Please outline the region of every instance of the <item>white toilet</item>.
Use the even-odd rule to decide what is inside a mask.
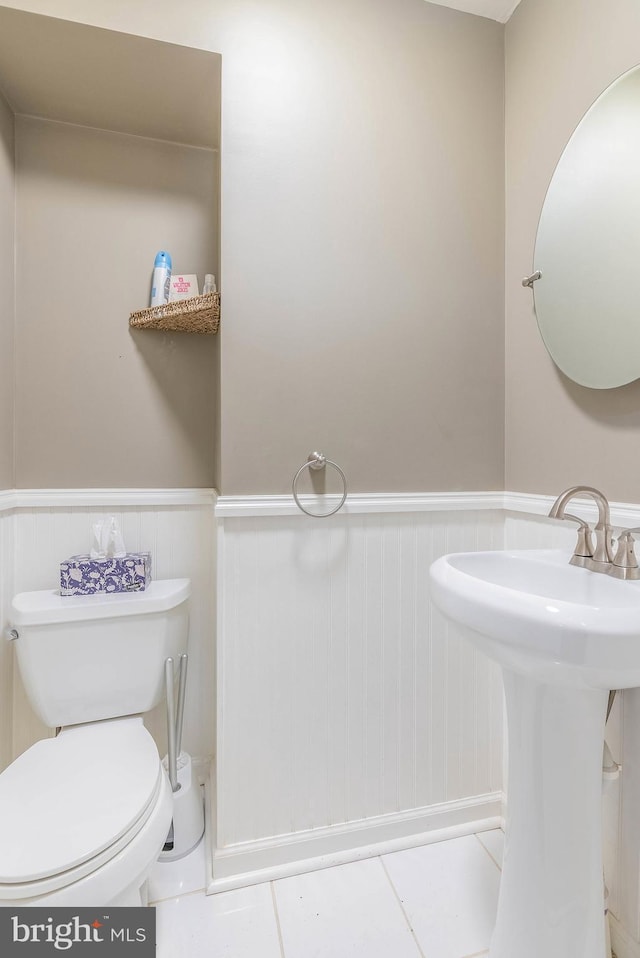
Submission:
[[[63,727],[57,736],[37,742],[0,775],[0,906],[127,906],[145,904],[146,879],[165,842],[172,819],[172,793],[154,741],[143,725],[142,716],[164,698],[164,662],[170,656],[177,660],[187,645],[189,579],[154,581],[143,593],[64,597],[53,591],[23,593],[13,598],[11,627],[22,680],[34,710],[49,727]]]

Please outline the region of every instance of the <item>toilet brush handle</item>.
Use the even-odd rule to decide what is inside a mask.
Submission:
[[[177,770],[175,703],[173,663],[173,659],[170,657],[165,660],[165,673],[167,717],[168,751],[168,771],[171,788],[173,792],[178,791]]]
[[[179,759],[182,743],[184,714],[188,659],[188,654],[184,653],[180,655],[179,672],[179,682],[177,708],[175,721],[176,729],[176,754]]]

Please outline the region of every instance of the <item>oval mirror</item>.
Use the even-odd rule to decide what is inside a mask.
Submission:
[[[581,385],[601,389],[620,386],[640,378],[640,68],[635,68],[611,85],[592,106],[574,132],[557,165],[544,202],[537,233],[534,268],[543,274],[534,284],[535,309],[540,332],[551,357],[564,374]]]

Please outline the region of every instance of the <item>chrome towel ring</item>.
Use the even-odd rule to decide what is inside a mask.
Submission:
[[[340,510],[346,501],[347,495],[347,482],[346,477],[342,469],[333,461],[326,458],[322,453],[316,452],[311,452],[306,461],[295,474],[292,485],[292,491],[294,499],[297,505],[302,512],[309,516],[317,518],[325,518],[334,514]],[[297,491],[297,483],[303,471],[307,469],[316,471],[324,469],[327,465],[332,467],[337,471],[341,478],[343,483],[343,493],[338,505],[327,513],[315,513],[310,511],[303,506],[299,498]]]

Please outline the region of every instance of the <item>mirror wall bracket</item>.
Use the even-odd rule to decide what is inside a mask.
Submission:
[[[541,278],[542,274],[540,270],[537,270],[531,275],[522,279],[522,286],[525,287],[533,288],[533,284]]]

